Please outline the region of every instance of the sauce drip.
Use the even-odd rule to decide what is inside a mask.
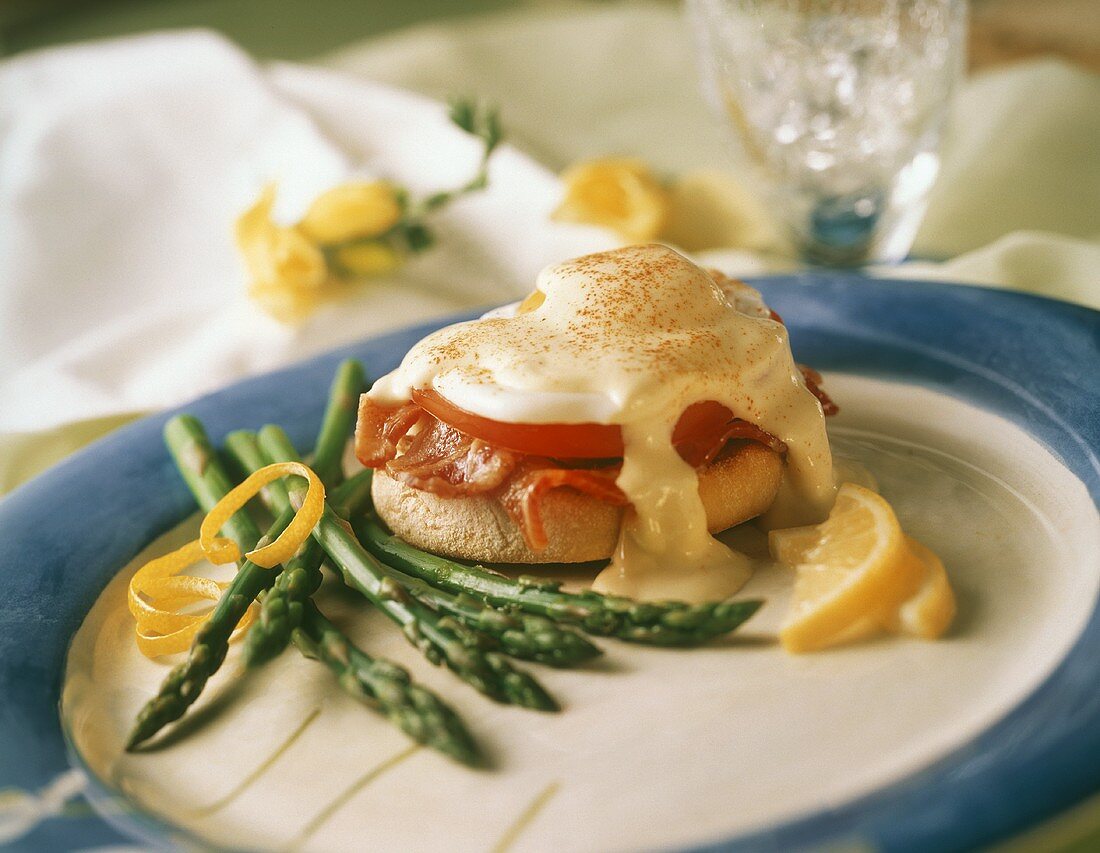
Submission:
[[[594,590],[633,598],[702,601],[724,598],[737,592],[751,576],[750,560],[712,537],[708,531],[704,506],[699,495],[696,471],[682,459],[671,443],[671,428],[657,420],[623,426],[625,460],[617,484],[632,501],[633,510],[627,512],[612,561],[595,579]]]

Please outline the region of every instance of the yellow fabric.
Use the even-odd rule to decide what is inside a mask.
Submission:
[[[87,445],[146,414],[144,411],[79,421],[38,432],[0,433],[0,496],[4,495]]]

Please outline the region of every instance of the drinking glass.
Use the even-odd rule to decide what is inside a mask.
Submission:
[[[967,0],[687,0],[686,5],[701,61],[705,90],[714,107],[728,119],[749,168],[750,179],[789,232],[804,259],[833,266],[899,261],[907,255],[924,212],[928,193],[940,168],[939,151],[952,94],[964,70]]]

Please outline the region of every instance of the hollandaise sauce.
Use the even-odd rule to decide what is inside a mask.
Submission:
[[[617,483],[630,502],[612,563],[595,579],[598,590],[641,598],[708,599],[732,594],[748,579],[747,561],[709,535],[695,470],[681,459],[671,440],[682,412],[694,403],[713,400],[787,444],[784,520],[789,524],[811,523],[825,518],[835,495],[830,451],[820,404],[807,388],[792,356],[785,328],[761,305],[744,305],[703,270],[670,248],[647,244],[590,255],[547,268],[538,277],[537,290],[543,297],[527,302],[527,310],[498,312],[439,330],[414,345],[396,370],[376,382],[369,395],[379,404],[394,405],[410,401],[413,389],[432,389],[459,408],[507,424],[618,424],[623,434],[624,457]]]

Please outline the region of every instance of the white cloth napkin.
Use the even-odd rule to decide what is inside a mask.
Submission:
[[[212,34],[158,36],[53,50],[13,60],[0,67],[0,239],[4,240],[0,263],[0,363],[20,388],[30,368],[37,379],[46,379],[45,364],[68,365],[61,393],[76,392],[83,372],[94,375],[94,384],[111,383],[112,365],[98,362],[75,369],[79,357],[141,361],[136,351],[121,352],[140,326],[155,350],[180,339],[175,322],[194,333],[196,318],[237,300],[232,275],[236,268],[230,229],[235,216],[270,178],[280,181],[285,202],[340,178],[349,168],[342,151],[329,143],[303,113],[283,105],[247,58]],[[41,409],[22,415],[9,405],[3,408],[3,425],[43,426]],[[75,399],[76,414],[104,414],[103,406]],[[101,398],[111,389],[87,387],[88,394]]]
[[[510,147],[498,150],[491,162],[489,191],[459,202],[435,220],[438,245],[393,275],[364,286],[357,297],[323,309],[301,327],[282,326],[262,313],[244,295],[243,274],[232,243],[232,222],[271,179],[280,184],[278,215],[289,222],[299,217],[314,194],[354,174],[384,175],[421,193],[460,184],[474,172],[479,144],[449,124],[443,105],[403,92],[337,77],[329,72],[286,65],[261,69],[231,44],[211,33],[154,35],[42,52],[0,65],[0,401],[0,433],[38,431],[77,421],[169,406],[253,372],[259,372],[377,331],[468,306],[498,302],[526,293],[540,267],[564,256],[606,247],[612,239],[603,231],[547,222],[558,191],[554,176]]]

